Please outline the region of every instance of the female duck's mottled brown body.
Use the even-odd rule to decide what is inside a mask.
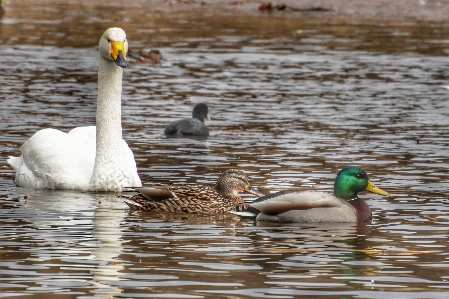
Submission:
[[[246,174],[242,171],[238,170],[226,170],[219,178],[215,187],[210,187],[194,185],[164,186],[146,187],[135,189],[140,193],[132,197],[124,200],[131,209],[135,209],[153,211],[168,213],[187,213],[207,215],[221,214],[235,211],[236,205],[241,204],[243,201],[239,195],[239,192],[244,191],[249,193],[253,193],[250,188]]]

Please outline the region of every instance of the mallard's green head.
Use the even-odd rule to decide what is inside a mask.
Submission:
[[[368,191],[377,194],[386,196],[390,195],[387,192],[377,187],[369,180],[368,176],[365,171],[358,167],[351,166],[343,169],[339,172],[335,181],[334,186],[334,194],[338,197],[347,200],[349,200],[357,198],[357,193],[363,191]]]

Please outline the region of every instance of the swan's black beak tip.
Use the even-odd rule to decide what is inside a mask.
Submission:
[[[121,50],[119,50],[118,53],[117,58],[114,60],[117,66],[118,65],[119,67],[126,68],[128,65],[128,63],[125,58]]]

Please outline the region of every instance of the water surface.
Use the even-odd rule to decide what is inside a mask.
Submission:
[[[446,298],[449,285],[448,238],[448,156],[449,91],[440,86],[448,85],[446,46],[447,27],[437,24],[394,23],[336,24],[320,21],[317,16],[302,18],[259,16],[237,16],[231,24],[228,15],[218,16],[196,12],[173,14],[144,13],[132,7],[118,11],[114,8],[94,7],[88,14],[82,5],[63,5],[23,7],[16,3],[0,22],[1,149],[0,194],[0,297],[67,298],[109,297],[126,298],[316,298]],[[371,180],[392,194],[387,198],[366,194],[362,195],[373,209],[374,220],[367,224],[289,224],[261,223],[235,216],[205,217],[178,215],[158,215],[132,211],[114,194],[24,189],[13,185],[13,172],[6,164],[7,155],[18,155],[20,145],[37,130],[51,126],[66,131],[76,126],[95,124],[97,42],[104,30],[111,25],[121,26],[127,31],[131,48],[137,50],[159,49],[164,58],[160,65],[133,63],[125,70],[122,107],[124,136],[133,150],[143,183],[196,183],[212,185],[222,170],[241,167],[250,177],[251,183],[265,193],[301,186],[330,190],[337,172],[346,165],[359,165],[369,173]],[[208,139],[166,138],[162,129],[172,120],[190,116],[194,103],[203,102],[209,104],[212,120],[207,123],[212,133]]]

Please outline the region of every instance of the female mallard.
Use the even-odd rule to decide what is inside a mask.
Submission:
[[[141,183],[132,151],[122,138],[121,115],[121,100],[123,68],[127,67],[126,55],[128,48],[128,43],[125,32],[119,28],[109,28],[102,34],[99,44],[98,95],[97,99],[96,126],[74,128],[68,133],[49,128],[38,131],[21,146],[22,155],[18,157],[10,157],[7,162],[16,170],[15,180],[16,184],[23,187],[79,190],[84,191],[121,191],[127,187],[140,187]]]
[[[252,193],[246,174],[240,170],[226,170],[218,179],[215,188],[194,185],[164,186],[146,187],[135,189],[140,193],[129,198],[126,198],[125,201],[131,209],[135,209],[162,212],[170,212],[187,213],[207,215],[221,214],[233,211],[235,211],[236,205],[244,202],[238,194],[242,191]]]
[[[257,220],[264,221],[289,222],[320,222],[324,223],[335,222],[364,222],[372,219],[371,211],[368,205],[364,200],[357,197],[357,193],[365,190],[379,195],[390,196],[387,192],[375,186],[369,179],[365,171],[360,168],[351,166],[343,169],[338,174],[334,184],[334,194],[329,194],[324,192],[295,190],[293,191],[283,191],[267,195],[259,198],[251,204],[247,211],[257,215]]]
[[[169,124],[165,129],[164,134],[166,135],[189,136],[209,136],[209,131],[207,127],[204,123],[204,119],[210,120],[208,111],[208,107],[205,103],[200,103],[195,105],[192,113],[192,118],[187,118],[175,121]]]
[[[131,50],[128,51],[128,56],[130,57],[132,61],[142,62],[146,62],[152,64],[157,64],[161,63],[162,55],[159,50],[152,50],[148,52],[141,52],[137,53],[131,52]]]

